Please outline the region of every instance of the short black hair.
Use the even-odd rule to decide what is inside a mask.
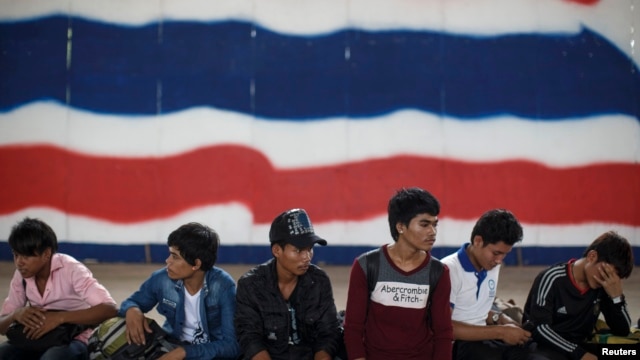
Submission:
[[[585,250],[582,257],[586,257],[591,250],[595,250],[598,254],[598,262],[606,262],[614,266],[619,277],[624,279],[629,277],[633,269],[634,263],[633,251],[630,244],[626,238],[613,231],[609,231],[602,234],[591,243]]]
[[[49,247],[52,254],[57,253],[58,247],[57,236],[50,226],[40,219],[26,217],[13,226],[8,240],[10,247],[15,254],[26,256],[32,256],[41,255]]]
[[[191,265],[195,265],[196,258],[201,260],[201,269],[205,272],[209,270],[215,265],[220,241],[219,237],[216,231],[205,225],[195,222],[191,222],[181,226],[169,235],[167,243],[169,247],[176,247],[179,251],[181,256]]]
[[[477,221],[471,233],[471,243],[477,234],[481,236],[483,241],[483,248],[490,244],[495,244],[499,242],[503,242],[508,245],[512,246],[517,242],[522,241],[523,235],[523,230],[515,215],[508,210],[504,209],[493,209],[484,213]]]
[[[426,213],[432,216],[438,216],[440,209],[439,201],[429,192],[418,187],[412,187],[410,188],[403,188],[397,191],[395,195],[389,200],[388,207],[388,219],[391,235],[394,241],[397,241],[399,235],[396,228],[397,222],[408,226],[411,220],[418,215]]]

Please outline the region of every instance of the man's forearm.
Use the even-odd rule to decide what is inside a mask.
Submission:
[[[497,339],[501,338],[501,332],[500,326],[480,325],[473,325],[458,321],[452,320],[453,328],[454,340],[476,341],[489,340]]]

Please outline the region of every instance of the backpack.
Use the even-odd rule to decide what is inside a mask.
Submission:
[[[631,327],[629,334],[625,336],[621,336],[613,335],[607,324],[603,319],[599,318],[596,323],[594,329],[593,336],[588,342],[599,344],[621,344],[640,345],[640,328],[635,327]],[[639,320],[639,326],[640,324],[640,318]]]
[[[369,296],[370,296],[375,287],[377,280],[380,261],[380,247],[369,251],[362,255],[366,260],[366,275],[367,279]],[[427,313],[429,326],[432,327],[431,318],[431,305],[432,295],[435,290],[443,271],[444,265],[436,258],[431,255],[429,274],[429,281],[430,289],[427,300]]]
[[[168,335],[153,319],[145,318],[152,330],[152,333],[145,333],[145,345],[128,344],[126,337],[126,322],[124,317],[114,317],[103,322],[96,328],[89,339],[88,344],[89,356],[90,360],[108,360],[155,359],[177,347],[168,340]]]

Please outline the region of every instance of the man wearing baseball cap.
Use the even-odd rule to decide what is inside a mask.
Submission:
[[[304,209],[291,209],[280,214],[272,221],[269,236],[273,258],[245,273],[238,281],[236,298],[237,306],[235,317],[235,326],[238,339],[244,359],[258,360],[267,359],[296,359],[331,360],[336,352],[340,336],[340,326],[337,317],[330,279],[324,271],[311,263],[314,244],[326,246],[327,242],[315,233],[309,217]]]

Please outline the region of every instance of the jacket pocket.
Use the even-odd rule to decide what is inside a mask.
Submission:
[[[287,316],[283,316],[280,314],[274,314],[270,316],[268,314],[264,314],[265,318],[263,325],[264,332],[266,336],[267,341],[273,343],[277,343],[284,342],[284,344],[288,344],[288,331]]]
[[[164,298],[163,298],[161,302],[160,301],[157,307],[157,312],[164,316],[165,316],[170,323],[175,323],[176,311],[177,303],[171,300]]]
[[[307,341],[314,341],[317,337],[317,330],[318,322],[321,318],[322,314],[320,309],[315,308],[307,311],[304,315],[302,324],[300,324],[300,329],[302,337]]]

